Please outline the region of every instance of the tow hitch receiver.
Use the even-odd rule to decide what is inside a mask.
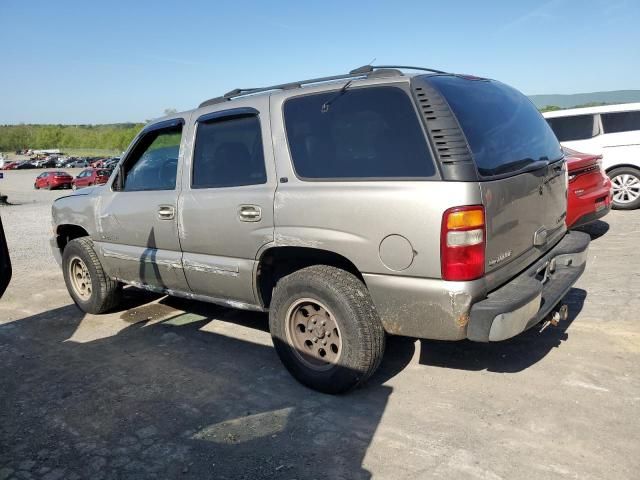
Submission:
[[[555,309],[547,316],[543,322],[539,334],[543,331],[550,325],[557,326],[560,321],[566,321],[568,317],[568,305],[562,304],[559,308]]]

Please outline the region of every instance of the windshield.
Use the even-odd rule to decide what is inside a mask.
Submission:
[[[561,148],[553,132],[547,123],[528,98],[513,88],[493,80],[480,80],[448,75],[427,77],[427,81],[438,90],[446,99],[462,128],[469,144],[479,174],[484,177],[508,174],[530,167],[536,162],[552,162],[562,157]]]

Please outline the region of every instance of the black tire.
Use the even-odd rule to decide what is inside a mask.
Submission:
[[[70,295],[78,307],[85,312],[95,314],[103,313],[114,308],[119,304],[121,297],[121,284],[107,276],[94,249],[92,240],[88,237],[82,237],[70,241],[65,247],[62,257],[63,276]],[[84,297],[76,291],[70,272],[71,263],[76,261],[76,259],[80,259],[88,271],[89,277],[90,293]]]
[[[333,394],[342,393],[362,385],[377,369],[382,359],[385,345],[385,332],[369,293],[365,285],[351,273],[334,267],[323,265],[316,265],[299,270],[280,279],[275,287],[270,307],[269,322],[274,346],[282,362],[291,374],[304,385],[321,392]],[[341,347],[340,355],[336,364],[329,365],[323,369],[312,368],[303,361],[300,353],[288,336],[289,312],[292,307],[303,299],[312,299],[327,307],[339,328]]]
[[[35,182],[34,184],[34,189],[36,190],[40,189],[39,188]]]
[[[613,169],[607,173],[615,187],[615,178],[624,175],[628,175],[635,178],[640,184],[640,170],[632,167],[619,167]],[[615,190],[614,193],[614,198],[612,204],[612,208],[619,210],[632,210],[640,207],[640,196],[634,200],[626,203],[622,203],[615,200]]]

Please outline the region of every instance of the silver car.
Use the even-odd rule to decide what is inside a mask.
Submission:
[[[346,74],[257,89],[237,90],[202,103],[198,108],[149,123],[134,140],[105,187],[84,189],[53,203],[53,250],[61,262],[69,294],[83,311],[98,314],[117,306],[122,284],[245,310],[269,311],[269,326],[278,355],[292,375],[306,385],[326,393],[342,392],[364,383],[382,361],[386,334],[445,340],[501,341],[542,322],[567,317],[561,300],[584,270],[589,236],[565,229],[567,172],[560,145],[544,119],[524,95],[497,81],[427,69],[365,66]]]

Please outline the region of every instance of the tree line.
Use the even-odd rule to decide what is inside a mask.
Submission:
[[[0,151],[12,151],[26,149],[50,149],[81,148],[110,149],[125,150],[131,141],[145,124],[139,123],[126,123],[122,124],[96,125],[31,125],[27,124],[15,125],[0,125]]]

